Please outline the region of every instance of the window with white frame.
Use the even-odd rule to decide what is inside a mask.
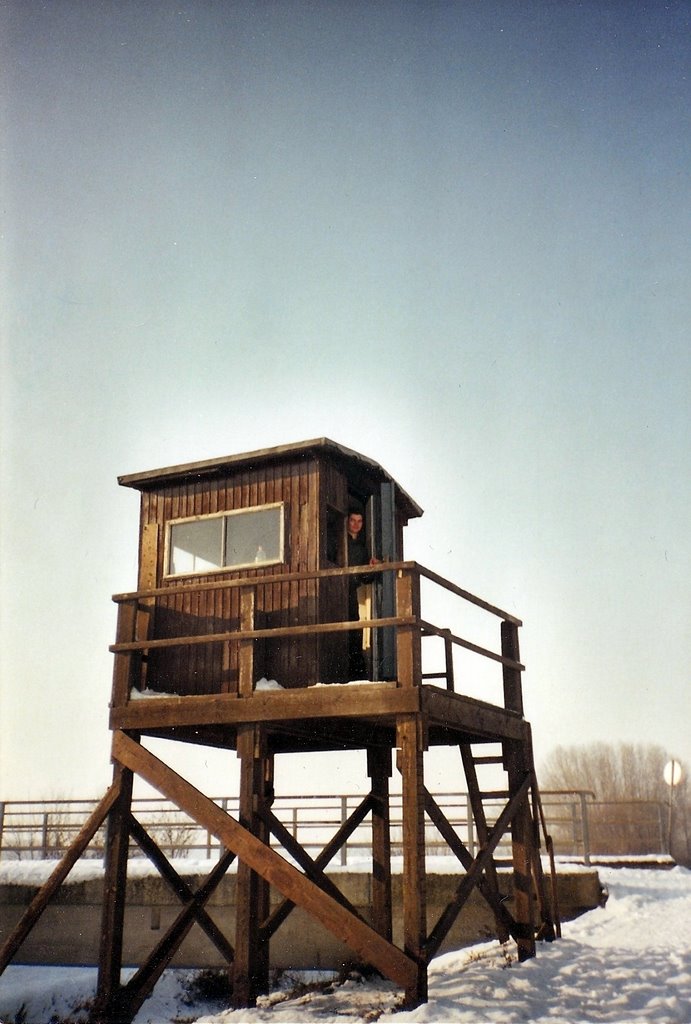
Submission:
[[[282,502],[207,516],[172,521],[168,527],[167,539],[166,576],[196,574],[276,564],[284,561],[284,512]]]

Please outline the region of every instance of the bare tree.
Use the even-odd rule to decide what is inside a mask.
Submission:
[[[663,777],[665,764],[671,759],[669,753],[659,746],[621,743],[617,745],[598,743],[585,746],[557,747],[547,757],[539,774],[542,790],[592,790],[601,810],[601,819],[597,824],[597,841],[603,848],[598,852],[627,853],[653,852],[653,833],[666,851],[669,844],[668,828],[670,808],[672,812],[672,853],[681,863],[689,863],[689,822],[691,818],[689,776],[688,767],[682,763],[683,777],[672,794]]]

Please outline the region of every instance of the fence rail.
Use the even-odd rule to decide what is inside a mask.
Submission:
[[[541,793],[548,831],[552,835],[556,855],[580,859],[587,865],[593,856],[657,855],[667,853],[664,806],[654,801],[602,802],[586,791],[555,791]],[[97,803],[90,800],[65,800],[61,801],[0,801],[0,860],[60,859]],[[361,802],[362,796],[351,793],[319,796],[277,796],[272,811],[302,846],[316,856]],[[217,840],[169,802],[158,798],[142,798],[133,800],[132,813],[169,857],[218,858],[222,850]],[[474,857],[478,844],[468,793],[463,792],[435,793],[435,800]],[[338,853],[339,863],[344,866],[371,854],[371,836],[369,822],[361,824]],[[391,843],[393,856],[402,854],[401,796],[391,795]],[[428,855],[450,855],[449,847],[429,821],[425,843]],[[100,829],[85,855],[97,859],[103,856],[105,829]],[[215,802],[231,814],[237,815],[237,798],[215,798]],[[510,859],[508,842],[497,849],[497,857]],[[492,801],[487,801],[488,820],[492,821]],[[496,800],[496,813],[500,813],[504,803]]]

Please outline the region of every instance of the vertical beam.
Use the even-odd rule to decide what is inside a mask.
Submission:
[[[490,841],[490,836],[478,780],[475,762],[470,744],[461,743],[460,750],[468,788],[468,796],[471,806],[481,851],[487,849]],[[494,902],[493,908],[497,933],[500,942],[506,942],[510,935],[505,921],[495,908],[499,906],[501,900],[496,866],[493,857],[487,863],[485,874],[487,885]]]
[[[391,763],[391,749],[378,747],[367,749],[368,774],[371,779],[372,815],[372,925],[387,941],[392,941],[392,898],[389,781],[392,772]]]
[[[116,708],[124,707],[128,700],[131,687],[139,681],[138,667],[141,666],[142,652],[121,652],[115,654],[114,661],[112,694],[111,705]],[[137,615],[137,605],[136,599],[118,603],[118,615],[116,637],[117,643],[134,641],[136,637]]]
[[[514,917],[519,927],[520,932],[517,938],[519,960],[523,961],[535,955],[535,919],[532,880],[532,865],[534,853],[534,832],[528,791],[526,790],[519,809],[513,819],[511,827],[514,895]],[[507,741],[504,745],[504,750],[510,797],[515,795],[529,774],[529,769],[525,756],[526,746],[520,741]]]
[[[527,791],[520,808],[514,817],[511,828],[514,889],[514,916],[520,930],[517,940],[519,961],[535,956],[535,919],[532,886],[532,864],[534,854],[534,833],[529,796]],[[526,728],[524,739],[505,741],[503,745],[510,797],[514,796],[531,772],[532,760],[530,733]],[[505,707],[523,715],[521,673],[519,669],[504,664],[503,674]],[[520,663],[518,626],[504,620],[501,625],[501,643],[503,656]]]
[[[157,522],[143,523],[140,540],[138,588],[140,591],[152,589],[156,587],[158,580],[158,561],[160,528]],[[135,639],[149,639],[155,608],[155,598],[146,598],[138,601]],[[139,678],[138,682],[141,689],[145,689],[147,684],[148,657],[139,654]]]
[[[239,662],[238,692],[240,697],[248,697],[252,696],[254,684],[254,639],[239,640],[238,662]],[[240,631],[253,630],[255,621],[255,588],[242,588],[240,598]]]
[[[406,687],[421,685],[421,634],[419,625],[397,626],[397,641],[396,645],[398,685]],[[396,582],[396,615],[402,617],[413,617],[419,620],[420,612],[420,581],[419,574],[413,570],[399,570]]]
[[[260,927],[268,915],[269,887],[266,881],[254,871],[241,859],[238,868],[236,898],[236,938],[233,971],[233,1000],[235,1008],[255,1006],[258,995],[268,990],[268,942],[261,939]],[[268,844],[268,828],[256,812],[264,804],[271,774],[263,730],[253,723],[238,728],[237,748],[241,763],[239,806],[239,823],[263,842]]]
[[[519,669],[504,665],[503,670],[504,695],[505,707],[510,710],[515,711],[523,715],[523,706],[521,673]],[[520,659],[518,627],[514,622],[501,621],[501,648],[503,656],[519,663]]]
[[[132,798],[133,772],[114,761],[113,788],[119,788],[119,796],[109,814],[105,849],[105,871],[101,936],[96,1003],[96,1020],[109,1024],[118,1024],[122,1020],[120,1003],[124,921],[126,898],[127,868],[129,845],[129,820]]]
[[[416,715],[399,716],[397,724],[398,764],[402,779],[403,882],[403,915],[404,951],[418,966],[415,980],[405,991],[405,1005],[411,1007],[427,1000],[426,927],[426,885],[425,862],[423,749],[421,722]]]
[[[451,637],[451,631],[447,629],[442,632],[444,640],[445,657],[446,687],[449,692],[455,692],[455,683],[453,657],[453,643]]]

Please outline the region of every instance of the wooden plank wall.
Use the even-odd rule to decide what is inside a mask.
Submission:
[[[157,599],[152,628],[154,638],[182,635],[203,635],[237,628],[239,617],[239,589],[222,590],[191,594],[175,594],[176,581],[164,579],[165,529],[169,520],[283,502],[285,506],[285,562],[270,567],[198,576],[201,582],[223,579],[257,578],[281,572],[319,569],[320,543],[319,461],[312,457],[283,463],[265,463],[218,478],[198,477],[142,493],[141,524],[158,523],[157,585],[171,588],[171,596]],[[224,643],[161,650],[150,653],[147,682],[152,689],[185,695],[230,692],[237,690],[237,652]],[[286,626],[318,621],[317,581],[304,581],[257,587],[257,626]],[[255,679],[262,675],[277,679],[284,686],[303,686],[318,678],[318,645],[316,639],[306,638],[298,644],[276,641],[256,645]],[[196,577],[183,577],[185,583],[193,582]]]

